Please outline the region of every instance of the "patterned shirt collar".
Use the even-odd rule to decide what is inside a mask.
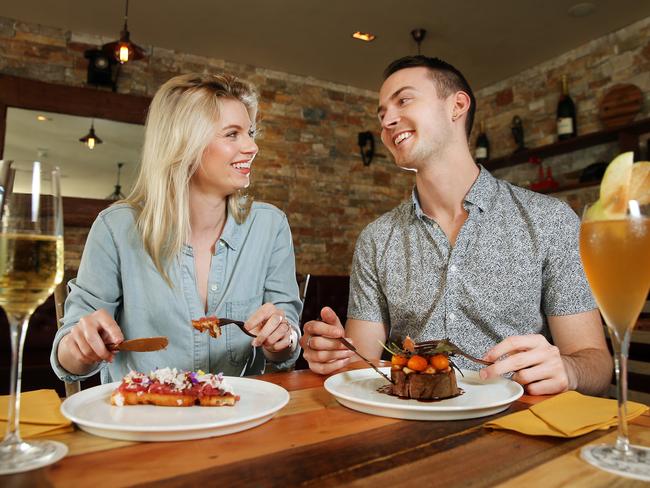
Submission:
[[[497,194],[497,180],[481,165],[479,165],[480,172],[464,199],[465,202],[476,206],[482,211],[489,211],[492,207]],[[417,186],[414,185],[411,197],[414,212],[416,217],[420,219],[425,215],[421,207]]]

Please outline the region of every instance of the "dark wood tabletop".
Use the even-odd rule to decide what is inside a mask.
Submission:
[[[303,370],[287,373],[272,373],[257,378],[283,386],[290,392],[291,400],[272,420],[256,428],[221,437],[186,441],[137,443],[96,437],[79,430],[53,437],[69,446],[70,454],[52,467],[18,475],[0,477],[0,486],[80,486],[92,488],[135,485],[194,486],[372,486],[381,487],[404,486],[497,486],[587,486],[591,487],[640,486],[645,484],[596,470],[579,458],[579,448],[589,442],[614,441],[615,429],[593,433],[574,439],[526,436],[512,432],[486,429],[483,424],[494,417],[453,421],[423,421],[401,420],[364,414],[342,406],[322,387],[325,377]],[[629,432],[633,442],[650,446],[650,415],[646,414],[632,422]],[[520,410],[547,397],[524,396],[501,415]]]

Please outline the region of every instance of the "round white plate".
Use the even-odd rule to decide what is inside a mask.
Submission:
[[[409,399],[404,399],[378,392],[378,388],[389,383],[371,369],[362,369],[339,373],[327,379],[324,384],[325,389],[335,397],[339,403],[354,410],[375,415],[412,420],[450,420],[467,419],[488,416],[503,411],[523,394],[522,386],[508,379],[500,378],[485,381],[480,379],[477,371],[463,370],[464,377],[456,373],[457,385],[464,390],[464,394],[450,399],[432,402],[425,402]],[[390,367],[379,368],[390,376]]]
[[[252,428],[270,420],[289,400],[289,393],[283,388],[272,383],[249,378],[227,377],[227,381],[233,386],[235,393],[241,397],[234,406],[208,407],[195,406],[189,407],[166,407],[150,405],[139,405],[118,407],[110,405],[110,393],[119,386],[120,382],[101,385],[80,392],[66,399],[61,406],[62,414],[75,423],[83,430],[92,434],[115,439],[135,441],[169,441],[195,439],[224,435]]]

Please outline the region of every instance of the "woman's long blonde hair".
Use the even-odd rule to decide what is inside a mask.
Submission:
[[[141,165],[138,178],[132,191],[125,201],[137,211],[136,225],[146,251],[151,257],[155,266],[171,287],[171,283],[166,268],[171,258],[178,255],[190,236],[189,181],[200,165],[204,151],[213,138],[222,99],[234,99],[243,103],[252,122],[256,121],[257,107],[257,95],[249,85],[230,75],[185,74],[172,78],[160,87],[150,105],[145,126],[145,135]],[[239,225],[247,218],[252,201],[242,190],[228,197],[228,210]]]

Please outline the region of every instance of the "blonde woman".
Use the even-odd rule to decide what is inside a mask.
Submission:
[[[61,379],[74,382],[101,371],[102,382],[118,381],[131,369],[145,372],[165,366],[230,375],[261,374],[267,361],[281,368],[290,366],[297,358],[298,319],[301,306],[295,276],[295,264],[290,230],[284,213],[269,204],[251,202],[242,191],[249,186],[252,161],[259,150],[254,140],[257,100],[254,90],[234,77],[192,74],[174,77],[162,86],[153,98],[147,118],[141,170],[136,185],[127,199],[101,212],[88,235],[77,278],[70,281],[62,327],[55,337],[51,359],[53,368]],[[165,350],[147,353],[111,353],[106,346],[128,338],[167,335],[170,344]],[[253,340],[234,325],[224,326],[218,340],[192,329],[191,320],[213,315],[245,320],[245,328],[258,336]]]

